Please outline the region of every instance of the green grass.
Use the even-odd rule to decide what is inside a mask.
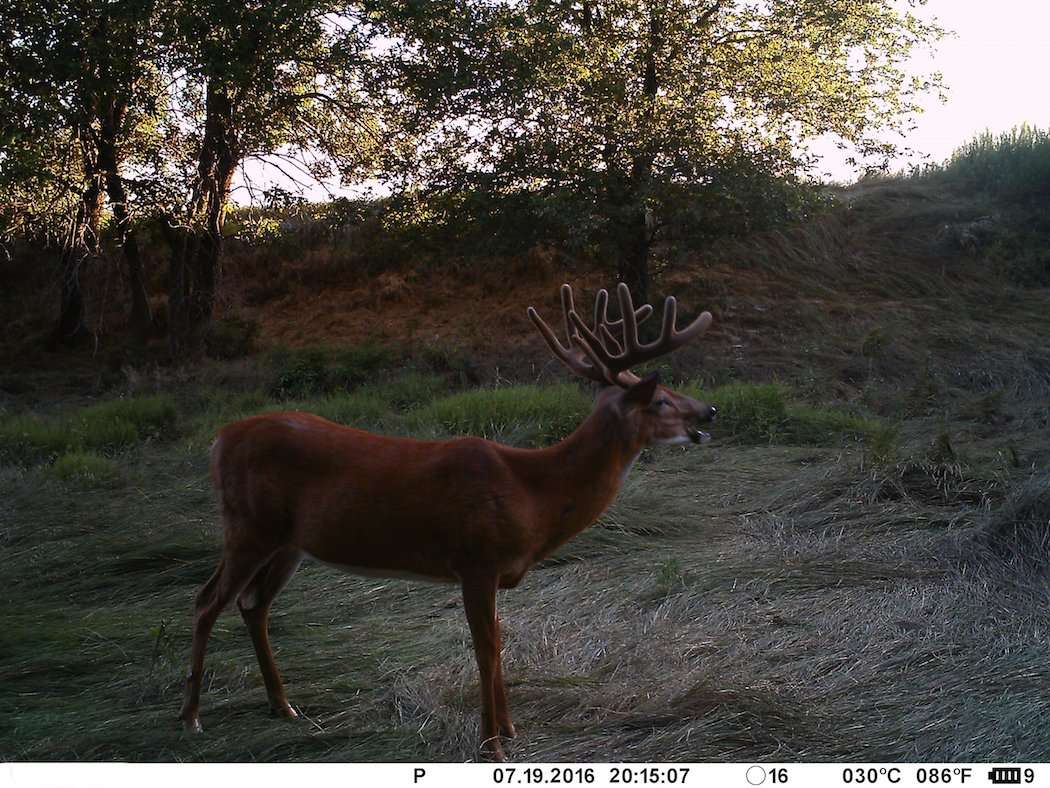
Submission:
[[[92,453],[76,451],[60,455],[48,469],[54,476],[64,481],[82,485],[99,486],[110,486],[119,482],[121,478],[120,465],[112,459]]]
[[[413,411],[408,418],[409,426],[457,435],[470,435],[503,440],[521,445],[534,445],[551,442],[568,436],[589,413],[592,407],[591,398],[576,385],[564,384],[555,386],[524,385],[466,391],[437,399]]]
[[[295,409],[307,410],[323,417],[344,425],[360,428],[381,428],[385,420],[393,414],[392,403],[388,400],[374,394],[361,391],[334,395],[323,399],[304,403]]]
[[[148,440],[164,439],[175,437],[177,416],[174,398],[166,394],[106,401],[65,414],[48,417],[23,414],[0,421],[0,461],[24,464],[51,460],[63,452],[86,451],[111,455]]]
[[[729,438],[742,443],[784,444],[826,446],[861,440],[870,441],[881,454],[890,451],[895,438],[895,430],[876,419],[863,417],[836,409],[811,406],[792,402],[790,390],[782,385],[734,383],[706,391],[694,383],[682,390],[699,399],[715,404],[718,409],[718,418],[712,429],[718,437]]]

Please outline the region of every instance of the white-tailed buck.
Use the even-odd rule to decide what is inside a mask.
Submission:
[[[556,356],[574,373],[603,385],[592,413],[571,435],[556,445],[536,450],[512,448],[476,437],[429,441],[373,435],[300,412],[269,413],[224,426],[211,450],[211,476],[221,502],[225,527],[223,553],[216,571],[197,595],[190,670],[180,717],[189,729],[200,732],[199,703],[206,643],[218,615],[235,598],[251,637],[274,714],[293,718],[268,641],[268,614],[271,603],[306,555],[353,573],[413,578],[460,584],[480,675],[482,748],[488,756],[502,760],[501,738],[514,736],[501,669],[501,634],[496,608],[497,589],[516,587],[530,567],[594,522],[615,497],[629,468],[644,448],[656,444],[700,443],[709,437],[696,426],[714,418],[715,408],[660,386],[655,375],[640,379],[627,368],[667,353],[702,334],[713,319],[706,311],[682,331],[676,330],[675,298],[666,298],[661,336],[651,343],[640,343],[637,324],[653,312],[649,304],[635,310],[627,286],[619,285],[620,320],[607,319],[608,293],[599,290],[591,326],[575,310],[570,286],[561,289],[567,344],[563,344],[532,307],[527,312]]]

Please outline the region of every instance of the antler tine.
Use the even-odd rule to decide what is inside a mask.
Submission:
[[[606,349],[617,354],[622,353],[623,346],[613,333],[612,329],[622,329],[624,322],[623,317],[614,321],[609,320],[607,311],[608,299],[608,291],[601,289],[596,296],[594,318],[594,330],[599,336]],[[646,304],[633,311],[635,321],[639,324],[648,318],[653,312],[653,306]]]
[[[569,315],[579,339],[588,346],[587,354],[594,364],[599,364],[607,370],[607,378],[612,382],[622,383],[637,377],[627,370],[630,366],[665,354],[698,336],[707,329],[712,320],[710,313],[704,312],[682,331],[676,331],[677,301],[672,295],[665,300],[661,334],[657,340],[643,345],[638,338],[639,315],[643,313],[643,309],[635,309],[629,288],[622,282],[618,287],[617,293],[621,308],[623,329],[623,346],[615,340],[605,321],[601,323],[592,331],[574,311]],[[645,315],[652,312],[651,307]]]
[[[707,330],[713,319],[710,313],[705,311],[686,327],[680,331],[676,330],[677,314],[677,302],[675,296],[668,296],[665,300],[661,331],[659,338],[650,343],[644,345],[639,342],[637,332],[637,323],[633,320],[625,322],[624,336],[625,340],[625,354],[632,363],[648,360],[665,354],[690,341]],[[619,283],[618,292],[622,309],[626,315],[628,309],[633,307],[629,289],[625,283]]]
[[[625,358],[639,347],[637,314],[635,310],[629,288],[626,284],[621,282],[618,286],[617,291],[623,325],[623,334],[624,354]]]
[[[575,309],[572,288],[569,284],[565,283],[560,287],[560,293],[563,312],[563,319],[566,335],[570,341],[570,347],[572,337],[574,332],[570,322],[569,316]]]
[[[594,308],[594,325],[596,332],[603,325],[608,322],[607,313],[608,291],[602,287],[596,294]]]
[[[554,332],[533,307],[528,307],[527,314],[539,331],[555,356],[572,372],[588,379],[601,383],[615,382],[610,379],[608,371],[591,349],[580,337],[579,333],[574,329],[573,322],[579,319],[575,311],[571,286],[563,284],[561,290],[561,298],[563,309],[563,318],[570,345],[563,345]]]

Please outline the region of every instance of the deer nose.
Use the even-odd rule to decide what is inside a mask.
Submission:
[[[717,413],[717,408],[712,405],[708,406],[705,413],[701,415],[701,419],[706,422],[710,422],[715,420]]]

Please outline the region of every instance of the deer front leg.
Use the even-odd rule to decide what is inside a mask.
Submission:
[[[499,639],[499,629],[496,614],[496,594],[498,579],[494,577],[464,578],[463,585],[464,608],[472,636],[479,673],[481,697],[481,751],[493,760],[500,761],[505,760],[496,721],[506,717],[505,695],[500,668]],[[498,711],[502,706],[502,715]]]

